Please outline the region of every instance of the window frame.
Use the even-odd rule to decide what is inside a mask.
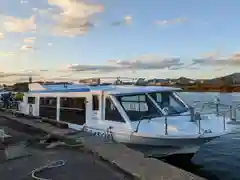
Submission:
[[[125,96],[125,97],[130,96],[139,96],[144,95],[146,99],[144,100],[146,101],[141,100],[139,101],[135,100],[137,101],[122,101],[125,102],[134,102],[139,103],[144,102],[148,103],[146,102],[148,101],[155,107],[159,114],[159,118],[162,118],[164,115],[164,113],[163,113],[161,108],[158,105],[154,99],[152,99],[152,97],[147,93],[133,93],[129,94],[123,94],[117,95],[115,96],[124,112],[128,118],[130,122],[135,122],[140,120],[141,119],[137,120],[134,120],[130,118],[128,111],[123,105],[121,99],[121,98]],[[149,110],[149,107],[148,108]]]
[[[100,109],[100,95],[94,94],[92,96],[92,110],[95,111],[99,111]]]
[[[111,97],[107,96],[107,98],[106,96],[104,102],[105,106],[104,117],[104,121],[112,122],[117,123],[124,123],[125,125],[126,121],[123,115],[122,115],[117,107]],[[115,110],[119,115],[121,119],[122,120],[107,119],[107,100],[109,100],[111,106],[112,104],[116,110]]]
[[[28,96],[27,99],[27,104],[35,104],[36,102],[36,97],[32,96]],[[31,98],[32,101],[30,101]]]

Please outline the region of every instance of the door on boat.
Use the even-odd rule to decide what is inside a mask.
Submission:
[[[104,106],[105,107],[104,114],[104,124],[105,128],[107,128],[111,127],[115,129],[121,130],[125,130],[129,128],[129,125],[127,124],[123,114],[124,114],[118,106],[111,97],[106,95],[104,99],[105,99]]]
[[[60,105],[59,120],[68,123],[70,128],[77,129],[77,130],[82,129],[83,126],[86,122],[86,108],[87,98],[85,97],[60,97]]]

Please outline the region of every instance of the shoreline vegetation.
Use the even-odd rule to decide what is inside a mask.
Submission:
[[[193,79],[182,77],[181,77],[177,79],[156,79],[158,78],[152,79],[138,78],[138,79],[134,81],[129,80],[132,78],[128,78],[128,81],[123,81],[120,77],[114,78],[114,80],[113,84],[118,85],[127,85],[150,86],[168,86],[182,88],[184,92],[220,92],[227,93],[236,92],[240,92],[240,73],[235,73],[230,75],[229,75],[212,79]],[[8,91],[23,92],[27,92],[28,90],[28,84],[32,82],[32,78],[30,77],[28,82],[16,83],[10,86],[4,85],[3,84],[4,89]],[[110,83],[106,83],[102,82],[102,79],[98,78],[90,78],[86,79],[80,79],[78,83],[91,84],[95,85],[100,84],[112,84]],[[35,83],[46,84],[68,84],[71,82],[53,82],[55,81],[47,82],[35,81]]]

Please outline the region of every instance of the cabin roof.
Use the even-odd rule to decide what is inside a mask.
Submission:
[[[105,91],[109,93],[110,94],[115,94],[113,95],[122,94],[140,93],[151,92],[155,92],[160,91],[158,92],[169,91],[178,91],[182,89],[178,88],[171,87],[157,86],[120,86],[110,85],[100,86],[102,85],[96,86],[90,86],[79,84],[61,85],[57,84],[59,85],[42,85],[42,89],[36,90],[38,89],[32,90],[31,89],[30,93],[52,93],[63,92],[61,93],[68,92],[88,92],[101,91]]]
[[[115,86],[115,88],[105,90],[110,94],[117,95],[124,94],[141,93],[153,92],[157,92],[174,91],[179,91],[182,89],[178,88],[171,87],[157,86]]]

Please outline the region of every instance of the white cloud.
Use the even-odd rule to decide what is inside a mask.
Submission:
[[[48,46],[52,46],[53,44],[49,42],[50,43],[47,43]]]
[[[4,39],[4,33],[0,32],[0,40],[3,39]]]
[[[24,39],[24,43],[34,44],[34,43],[36,39],[36,37],[29,37]]]
[[[163,20],[159,20],[155,21],[155,24],[162,25],[168,25],[182,23],[187,21],[187,19],[185,18],[174,18],[176,19]]]
[[[28,18],[20,18],[9,16],[4,16],[3,19],[3,25],[4,29],[8,32],[32,32],[36,30],[35,16],[32,16]]]
[[[170,68],[176,67],[174,68],[179,67],[183,65],[183,63],[181,63],[179,58],[163,58],[156,55],[146,55],[138,57],[137,57],[131,60],[110,60],[106,62],[109,64],[103,65],[81,65],[75,64],[67,66],[69,70],[76,71],[96,71],[103,72],[101,71],[108,72],[114,71],[131,70],[149,70],[149,69],[153,70]]]
[[[60,36],[67,36],[72,37],[80,35],[82,35],[88,32],[90,28],[94,27],[94,23],[90,23],[90,17],[91,17],[97,13],[103,12],[103,7],[102,5],[94,4],[88,4],[82,1],[78,0],[48,0],[49,5],[50,5],[58,9],[61,12],[54,12],[54,10],[47,10],[47,12],[51,12],[53,20],[56,22],[53,30],[55,35]]]
[[[21,0],[20,3],[23,4],[27,4],[29,2],[26,0]]]
[[[128,15],[127,15],[125,16],[124,16],[123,20],[112,22],[114,23],[110,23],[114,26],[125,25],[127,24],[127,25],[132,23],[132,16]]]
[[[28,45],[24,45],[19,49],[24,51],[31,50],[33,49],[33,46]]]
[[[193,60],[192,64],[194,65],[209,66],[240,66],[240,53],[234,53],[229,57],[221,57],[214,54],[212,56],[194,59]]]
[[[14,55],[12,52],[0,52],[0,56],[7,57]]]

